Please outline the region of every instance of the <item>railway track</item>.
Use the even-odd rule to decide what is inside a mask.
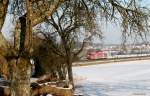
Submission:
[[[124,57],[110,58],[106,59],[92,60],[86,60],[73,63],[74,68],[75,67],[82,66],[97,65],[100,64],[104,64],[116,62],[122,62],[133,61],[142,60],[146,60],[150,59],[150,56],[138,56],[134,57]]]

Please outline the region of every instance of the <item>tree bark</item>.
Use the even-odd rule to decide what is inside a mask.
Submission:
[[[8,43],[2,35],[2,32],[1,32],[5,19],[7,11],[8,4],[8,0],[1,0],[0,3],[0,57],[2,61],[0,64],[1,64],[1,69],[0,67],[1,71],[0,69],[1,72],[0,73],[3,73],[1,74],[0,75],[5,75],[7,80],[9,76],[8,77],[9,73],[7,69],[9,68],[8,67],[7,65],[8,65],[6,60],[4,56],[6,56],[7,53]],[[4,68],[2,68],[3,65]],[[4,62],[5,60],[5,64]]]
[[[68,76],[69,82],[73,87],[74,88],[73,73],[72,70],[72,58],[71,54],[67,56],[67,64]]]
[[[30,60],[29,56],[30,58],[30,54],[32,39],[32,28],[30,14],[31,16],[31,3],[27,0],[26,0],[27,2],[27,14],[24,14],[26,15],[20,17],[19,19],[21,27],[20,37],[17,37],[20,38],[20,43],[17,43],[16,47],[17,46],[19,45],[19,50],[16,51],[18,51],[17,53],[19,54],[12,54],[15,58],[12,60],[11,60],[13,70],[12,68],[12,72],[11,87],[11,96],[31,96],[30,82],[31,72],[31,67]],[[15,39],[18,40],[17,38]]]
[[[48,11],[47,11],[43,14],[41,15],[40,13],[40,16],[37,16],[37,14],[34,14],[32,15],[33,21],[32,25],[33,27],[42,22],[45,21],[45,18],[51,16],[57,9],[61,4],[65,2],[65,0],[57,0],[57,2],[56,0],[52,6],[51,4],[51,6]]]
[[[74,86],[73,75],[72,68],[72,64],[69,64],[68,67],[68,74],[70,84],[73,86],[74,89]]]
[[[12,72],[11,87],[11,96],[29,96],[31,95],[30,90],[30,82],[31,70],[31,66],[29,60],[28,60],[25,58],[19,57],[21,58],[11,60],[11,63],[13,67],[12,71],[13,73]]]
[[[0,3],[0,32],[4,23],[5,18],[7,11],[8,4],[8,0],[1,0]]]

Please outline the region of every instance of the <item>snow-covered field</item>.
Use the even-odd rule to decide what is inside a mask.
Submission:
[[[84,94],[84,96],[150,96],[150,60],[142,60],[140,61],[136,61],[120,62],[116,63],[118,62],[107,64],[103,64],[90,66],[78,67],[74,67],[73,69],[75,77],[77,77],[80,79],[76,81],[77,92],[80,92]]]

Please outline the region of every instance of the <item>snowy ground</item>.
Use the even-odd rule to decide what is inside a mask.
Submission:
[[[112,63],[108,64],[104,64],[89,66],[79,67],[75,67],[73,68],[74,74],[76,77],[80,77],[81,79],[76,82],[77,90],[79,92],[83,93],[84,95],[85,96],[150,96],[150,60],[142,60],[140,61],[135,61]]]

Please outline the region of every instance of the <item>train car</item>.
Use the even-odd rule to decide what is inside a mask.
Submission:
[[[86,55],[87,59],[91,60],[102,59],[108,58],[107,57],[107,53],[103,51],[91,51],[93,52],[88,52],[87,57]]]

